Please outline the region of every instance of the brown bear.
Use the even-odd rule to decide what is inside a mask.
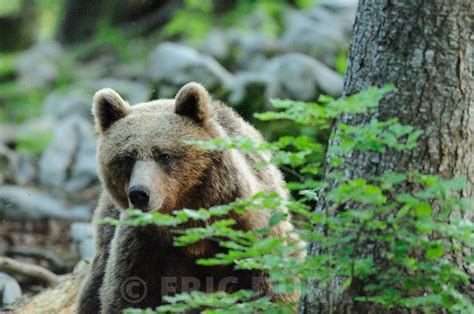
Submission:
[[[189,143],[190,140],[208,140],[216,138],[245,136],[256,141],[262,141],[261,134],[231,109],[218,101],[212,101],[206,89],[197,83],[189,83],[181,88],[174,99],[162,99],[130,106],[113,89],[103,89],[97,92],[94,98],[93,111],[98,137],[97,157],[103,190],[95,214],[95,220],[111,217],[117,219],[126,219],[121,210],[131,208],[168,213],[185,208],[191,209],[208,208],[251,196],[257,192],[275,192],[283,197],[287,197],[280,172],[273,164],[262,168],[251,167],[254,163],[266,161],[271,157],[269,153],[244,154],[234,149],[218,151],[205,149]],[[96,231],[96,251],[89,274],[84,283],[78,301],[78,313],[114,313],[129,307],[140,308],[155,308],[163,303],[162,296],[194,289],[209,292],[221,290],[230,292],[242,289],[252,289],[285,301],[296,301],[299,296],[295,294],[274,296],[264,274],[252,271],[236,270],[231,266],[204,267],[196,264],[196,258],[210,257],[224,250],[214,241],[202,241],[186,247],[175,247],[172,243],[172,229],[153,225],[142,226],[98,224]],[[242,215],[233,214],[232,218],[236,220],[236,228],[247,230],[267,227],[271,214],[264,211],[249,211]],[[293,226],[287,219],[271,229],[272,236],[288,237]]]

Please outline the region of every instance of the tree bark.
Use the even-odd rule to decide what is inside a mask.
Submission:
[[[470,0],[442,0],[420,1],[389,0],[379,1],[360,0],[358,7],[349,57],[349,67],[345,77],[343,95],[349,95],[373,86],[381,86],[393,82],[398,90],[381,100],[378,113],[358,115],[345,115],[339,118],[336,124],[342,123],[352,125],[368,122],[375,116],[381,121],[396,117],[404,124],[409,124],[424,132],[415,149],[409,151],[384,153],[354,152],[347,160],[354,168],[347,171],[347,179],[364,178],[390,171],[417,171],[421,173],[438,175],[444,178],[464,176],[474,185],[474,52],[473,48],[474,32],[474,3]],[[332,288],[321,292],[315,285],[309,287],[308,295],[301,300],[300,313],[341,313],[350,311],[357,313],[350,291],[342,295],[335,292],[339,282],[335,282]],[[459,196],[473,198],[474,192],[471,186],[465,188]],[[311,243],[309,255],[318,255],[317,243]],[[474,210],[472,206],[463,218],[472,219]],[[324,200],[317,208],[324,210]],[[333,140],[328,145],[338,145]],[[332,169],[328,168],[326,174],[330,173]]]

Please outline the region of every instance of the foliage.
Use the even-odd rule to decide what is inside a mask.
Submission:
[[[165,27],[164,32],[169,35],[173,35],[182,34],[185,38],[194,39],[202,38],[212,27],[212,22],[208,18],[212,12],[213,6],[211,0],[198,1],[194,0],[184,0],[184,8],[176,11],[173,18]]]
[[[64,4],[59,1],[53,0],[42,0],[36,2],[37,9],[39,17],[38,34],[39,39],[50,39],[54,38],[55,33],[60,21],[59,19],[63,13],[63,8]]]
[[[32,117],[38,116],[41,112],[41,105],[45,97],[51,91],[47,88],[41,87],[33,87],[22,81],[16,72],[15,66],[19,59],[20,54],[16,53],[0,53],[0,122],[5,122],[22,123]],[[58,78],[54,84],[59,87],[68,84],[72,79],[70,70],[72,61],[66,57],[56,61],[59,72]]]
[[[10,1],[1,1],[0,4],[0,16],[7,16],[15,14],[18,14],[21,8],[21,0],[12,0]]]
[[[342,75],[343,75],[346,73],[348,65],[347,62],[348,58],[347,57],[348,52],[347,49],[341,49],[337,55],[336,58],[335,63],[335,67],[336,71]]]
[[[38,155],[42,153],[46,148],[51,141],[53,137],[53,135],[51,131],[37,130],[31,133],[18,135],[16,138],[17,145],[16,150],[19,152],[30,152]]]
[[[239,25],[243,30],[251,31],[245,27],[253,27],[248,25],[250,23],[242,23],[242,19],[252,14],[257,14],[262,21],[260,26],[262,31],[269,36],[277,36],[282,30],[281,22],[283,13],[290,7],[288,1],[255,1],[249,0],[239,1],[229,10],[220,15],[214,16],[211,20],[209,16],[214,14],[214,5],[212,0],[185,0],[182,8],[176,11],[172,19],[165,27],[164,31],[168,36],[180,35],[187,39],[192,40],[202,39],[216,24],[226,27],[233,25]],[[298,0],[295,5],[300,8],[308,8],[313,4],[314,0]]]
[[[385,173],[378,177],[348,178],[344,176],[347,156],[355,151],[368,151],[378,155],[391,151],[404,151],[414,148],[421,133],[393,119],[386,121],[372,120],[361,125],[337,124],[331,140],[339,145],[331,146],[326,158],[332,169],[326,176],[314,176],[322,172],[321,162],[325,149],[308,137],[302,136],[287,136],[273,142],[254,142],[245,138],[217,139],[207,142],[193,142],[208,149],[238,149],[246,153],[269,150],[274,153],[272,161],[282,167],[288,167],[298,174],[299,182],[288,182],[298,195],[291,199],[283,199],[275,193],[259,193],[248,199],[240,199],[230,204],[199,210],[186,209],[178,210],[169,215],[128,210],[128,220],[107,220],[106,223],[142,225],[151,223],[170,227],[175,231],[174,246],[185,246],[204,239],[215,241],[228,250],[211,258],[200,259],[196,262],[201,265],[232,265],[237,269],[266,270],[277,294],[295,291],[306,292],[304,283],[310,281],[321,289],[329,287],[336,278],[343,281],[341,289],[351,289],[354,295],[352,302],[367,302],[385,309],[401,308],[427,312],[440,311],[472,313],[474,308],[468,296],[463,293],[462,287],[468,284],[469,276],[456,262],[473,263],[473,255],[466,255],[462,248],[474,248],[474,224],[458,215],[468,208],[469,201],[458,196],[467,183],[462,178],[446,179],[414,172],[396,173]],[[262,120],[287,119],[317,128],[329,128],[333,120],[342,114],[355,114],[377,110],[377,102],[394,88],[390,85],[380,89],[372,88],[339,101],[323,96],[316,104],[275,99],[274,104],[278,111],[258,115]],[[201,292],[183,293],[166,297],[168,304],[157,308],[156,312],[178,312],[190,309],[205,309],[203,313],[285,313],[294,311],[294,305],[271,302],[268,298],[255,295],[250,291],[207,294]],[[318,254],[301,259],[294,254],[304,249],[297,242],[269,236],[270,229],[288,217],[280,208],[287,208],[296,219],[296,232],[302,239],[317,246]],[[247,211],[269,211],[271,215],[268,227],[247,232],[234,229],[235,221],[226,215],[231,211],[241,214]],[[182,224],[188,220],[201,221],[202,227],[182,228]],[[156,310],[129,310],[129,313],[152,313]],[[322,202],[326,205],[313,210],[314,204]]]
[[[2,81],[0,79],[0,100],[1,104],[0,109],[0,121],[17,122],[23,122],[33,116],[37,116],[40,112],[41,108],[40,106],[41,102],[45,96],[47,91],[43,90],[26,88],[21,85],[19,81],[12,81],[8,80]],[[9,54],[0,55],[0,77],[7,77],[13,75],[13,60],[17,60],[17,55]]]
[[[130,40],[120,31],[116,28],[113,27],[107,19],[104,19],[99,22],[97,34],[96,32],[91,42],[95,48],[108,47],[112,48],[114,52],[118,54],[121,60],[125,62],[129,62],[138,56],[133,56],[133,52],[129,45]]]

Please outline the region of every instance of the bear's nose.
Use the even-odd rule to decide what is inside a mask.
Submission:
[[[135,208],[144,210],[147,205],[148,205],[149,201],[150,192],[149,189],[144,186],[140,185],[135,185],[137,186],[133,186],[128,189],[128,194],[130,201]]]

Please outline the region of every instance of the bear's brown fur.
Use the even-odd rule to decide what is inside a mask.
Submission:
[[[261,134],[224,104],[211,101],[207,91],[198,83],[189,83],[180,90],[174,99],[162,99],[130,106],[113,89],[104,89],[97,92],[94,99],[93,112],[99,137],[97,154],[101,182],[104,189],[93,219],[98,220],[108,217],[124,219],[121,209],[133,207],[131,192],[136,186],[140,190],[138,199],[144,211],[156,210],[165,214],[181,208],[199,209],[228,203],[240,198],[248,197],[259,191],[275,192],[286,198],[281,174],[275,166],[256,169],[250,165],[270,158],[269,153],[243,154],[236,150],[210,151],[188,143],[189,140],[207,140],[218,137],[231,137],[245,136],[257,141],[262,141]],[[172,246],[172,235],[168,228],[151,225],[144,227],[98,224],[96,232],[96,254],[78,300],[78,313],[115,313],[128,307],[143,308],[155,308],[161,304],[163,295],[194,289],[211,292],[217,290],[234,291],[240,289],[257,289],[270,296],[271,290],[264,274],[256,272],[234,270],[232,266],[207,267],[196,265],[196,258],[212,256],[223,251],[216,242],[202,241],[184,248]],[[243,230],[267,227],[270,214],[263,211],[249,211],[242,215],[231,215],[237,222],[236,227]],[[273,236],[286,237],[293,227],[286,219],[272,229]],[[294,294],[275,297],[288,301],[295,301],[298,296]]]

